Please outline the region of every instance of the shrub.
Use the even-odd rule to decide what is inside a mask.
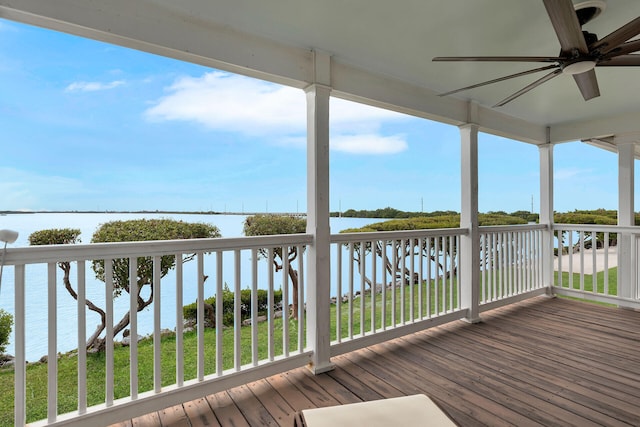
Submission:
[[[222,294],[223,296],[223,324],[229,326],[233,325],[234,321],[234,293],[228,289],[224,289]],[[242,289],[240,295],[241,305],[240,309],[241,315],[241,321],[251,317],[252,302],[250,289]],[[269,306],[268,291],[263,289],[257,289],[258,309],[258,314],[263,315],[267,314]],[[197,320],[197,303],[195,302],[183,307],[183,318],[191,320]],[[282,300],[282,290],[274,290],[274,306],[279,306]],[[216,305],[216,296],[205,299],[205,303],[209,304],[213,307],[215,315]]]
[[[9,342],[9,338],[12,330],[13,322],[13,316],[4,310],[0,308],[0,354],[4,353]]]

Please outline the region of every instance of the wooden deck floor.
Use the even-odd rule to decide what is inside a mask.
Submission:
[[[460,426],[640,426],[640,312],[604,307],[565,299],[540,297],[482,314],[484,323],[473,325],[461,321],[377,345],[335,358],[335,370],[315,377],[305,369],[298,369],[119,424],[126,426],[293,426],[292,415],[296,410],[359,402],[420,393],[425,393],[443,408]]]

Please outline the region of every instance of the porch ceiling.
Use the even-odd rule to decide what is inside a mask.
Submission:
[[[537,67],[537,64],[507,63],[433,63],[430,58],[437,56],[500,55],[555,56],[561,49],[541,0],[407,0],[400,2],[377,0],[270,0],[137,0],[59,0],[52,2],[37,0],[0,0],[0,17],[26,22],[299,87],[314,81],[312,50],[320,50],[332,56],[331,85],[336,96],[357,100],[453,124],[460,124],[471,120],[479,124],[483,131],[533,143],[544,143],[547,139],[546,127],[550,127],[550,140],[554,142],[625,135],[625,140],[640,140],[640,67],[603,67],[596,69],[601,96],[585,103],[571,76],[561,75],[499,109],[491,106],[541,76],[537,74],[513,79],[446,97],[437,97],[438,93]],[[603,37],[640,14],[640,2],[636,0],[607,0],[606,11],[583,28]],[[468,100],[478,104],[470,109]]]

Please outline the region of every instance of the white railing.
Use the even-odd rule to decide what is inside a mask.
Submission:
[[[460,305],[459,255],[460,237],[468,231],[461,229],[415,230],[414,231],[346,233],[332,236],[332,256],[335,285],[332,302],[335,308],[335,314],[332,323],[332,355],[338,354],[431,326],[463,317],[466,312]]]
[[[37,417],[29,413],[31,399],[46,394],[48,411],[37,424],[70,425],[104,424],[126,419],[310,363],[314,351],[305,344],[306,325],[316,326],[316,319],[306,319],[305,298],[307,277],[305,248],[314,243],[312,234],[263,237],[29,247],[8,250],[6,262],[14,272],[15,314],[15,425]],[[336,234],[331,236],[331,282],[317,286],[331,286],[331,356],[468,316],[469,310],[461,300],[473,275],[459,269],[461,236],[468,236],[468,229],[438,229],[410,231]],[[95,284],[91,270],[92,260],[104,261],[107,273],[118,259],[129,259],[130,277],[135,278],[137,260],[150,257],[154,265],[153,293],[153,328],[150,337],[140,342],[132,339],[124,372],[114,358],[114,344],[118,346],[113,326],[117,311],[113,303],[114,277],[108,273],[100,290],[107,311],[106,350],[101,356],[77,352],[77,397],[71,407],[58,391],[61,377],[69,372],[59,372],[57,330],[70,322],[78,322],[76,347],[83,350],[89,324],[84,298]],[[549,229],[535,225],[479,227],[479,257],[478,305],[480,312],[548,291],[543,272],[550,264],[544,243]],[[634,298],[620,298],[614,285],[614,237],[619,232],[634,237],[631,247],[635,281],[638,239],[635,228],[575,226],[558,225],[554,229],[557,252],[554,290],[559,294],[588,295],[611,301],[637,303],[637,279]],[[48,360],[46,384],[27,384],[29,368],[25,363],[26,314],[46,304]],[[74,265],[78,298],[73,319],[58,315],[60,279],[57,264],[65,261]],[[233,295],[227,328],[205,328],[205,297],[215,295],[215,325],[225,324],[225,292]],[[297,315],[287,320],[287,313],[295,301],[287,256],[274,272],[274,261],[294,247],[297,254],[292,267],[298,272]],[[160,278],[160,263],[165,255],[182,259],[195,254],[195,261],[184,265],[178,261],[174,274]],[[174,318],[175,351],[167,353],[162,337],[166,311]],[[183,325],[183,305],[197,300],[196,332],[185,332]],[[38,306],[26,299],[25,288],[42,285]],[[267,291],[267,316],[257,316],[258,293]],[[99,375],[104,395],[98,403],[88,392]],[[276,315],[276,296],[281,287],[285,321]],[[129,328],[136,338],[140,321],[134,309]],[[247,314],[241,295],[243,290],[250,294],[252,311]],[[43,285],[31,276],[35,267],[45,270]],[[136,298],[123,296],[127,308],[137,306]],[[101,357],[102,367],[94,372],[95,359]],[[167,288],[174,290],[170,299],[164,294]],[[196,289],[186,301],[185,291]]]
[[[543,225],[515,225],[511,226],[494,226],[480,227],[480,304],[495,307],[497,302],[533,292],[540,292],[545,286],[543,280],[543,260],[542,233],[547,228]]]
[[[152,242],[46,246],[14,249],[9,251],[5,261],[14,268],[15,320],[15,426],[33,418],[29,411],[35,388],[40,387],[47,400],[47,418],[35,424],[72,425],[107,424],[159,409],[309,363],[310,358],[304,342],[304,248],[312,242],[312,235],[296,235],[225,239],[208,239]],[[94,372],[95,356],[83,351],[77,353],[77,397],[71,408],[59,398],[59,375],[70,375],[58,371],[58,330],[70,322],[78,322],[77,349],[85,349],[87,309],[84,302],[92,276],[87,265],[97,260],[103,261],[105,266],[104,296],[106,316],[105,352],[101,378]],[[111,268],[117,260],[128,259],[130,271],[130,329],[132,338],[138,336],[136,264],[141,257],[153,259],[154,272],[153,287],[153,330],[149,345],[131,338],[129,349],[129,368],[123,372],[114,360],[114,279]],[[27,332],[25,319],[26,311],[47,306],[48,335],[47,385],[28,383],[25,350]],[[76,269],[78,302],[76,318],[60,318],[57,312],[59,280],[58,267],[59,262],[70,262]],[[197,286],[197,318],[195,344],[185,345],[186,336],[183,326],[183,303],[183,290],[189,286]],[[215,295],[215,325],[224,325],[223,293],[228,285],[233,292],[233,323],[227,327],[217,327],[212,334],[205,331],[205,297]],[[173,354],[163,351],[161,313],[168,306],[162,302],[164,289],[175,289],[175,300],[169,304],[175,323],[175,350]],[[289,248],[296,248],[297,256],[293,262],[298,274],[298,313],[287,320],[293,289],[289,275],[289,260],[285,255],[278,275],[271,266],[278,253],[289,254]],[[40,302],[26,301],[25,287],[41,285],[30,279],[29,271],[44,264],[47,270],[46,283],[40,292]],[[182,262],[177,262],[175,277],[160,278],[162,258],[168,256],[180,259],[195,254],[195,268],[183,268]],[[104,400],[88,401],[87,393],[89,381],[104,384]],[[252,303],[244,328],[241,323],[243,306],[240,292],[247,286],[250,291]],[[267,291],[268,305],[266,317],[258,318],[258,286]],[[279,288],[282,292],[283,319],[277,318],[275,296]],[[167,365],[175,366],[175,374],[165,375],[166,358],[174,360]],[[213,289],[204,286],[208,275],[214,280]],[[267,351],[259,354],[259,341],[266,342]],[[259,268],[258,257],[266,257],[266,266]],[[150,382],[141,383],[146,377],[153,377]],[[121,384],[129,384],[128,390],[123,390]]]
[[[635,308],[640,308],[640,296],[638,286],[638,262],[640,229],[636,227],[628,227],[596,225],[555,224],[554,229],[554,291],[559,294]]]

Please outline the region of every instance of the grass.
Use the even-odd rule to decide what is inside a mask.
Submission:
[[[423,294],[422,314],[426,315],[429,301],[432,313],[451,310],[450,301],[457,302],[457,281],[453,279],[453,294],[439,282],[437,295],[433,283],[395,288],[395,301],[392,302],[393,291],[386,289],[386,326],[411,320],[411,307],[416,318],[420,310],[418,304],[418,293],[421,286]],[[31,363],[26,368],[27,421],[32,422],[47,417],[47,399],[48,365],[44,363]],[[70,412],[77,409],[77,352],[58,355],[58,413]],[[348,321],[352,312],[352,335],[371,331],[371,293],[365,292],[364,297],[364,311],[361,311],[363,299],[359,296],[352,300],[352,310],[349,310],[349,302],[341,303],[341,335],[344,339],[350,336]],[[105,373],[106,359],[104,353],[87,354],[87,400],[89,406],[105,402]],[[116,399],[130,395],[130,348],[116,344],[114,351],[114,394]],[[1,369],[0,374],[0,426],[14,426],[14,369]],[[138,343],[138,393],[153,389],[153,338],[146,338]],[[175,364],[176,336],[170,334],[163,337],[161,343],[162,381],[163,387],[175,383]],[[184,380],[197,378],[197,335],[195,331],[184,333]],[[283,354],[283,321],[289,322],[289,351],[295,351],[298,347],[298,322],[293,320],[274,319],[275,355]],[[216,329],[205,329],[205,374],[216,373]],[[234,328],[224,328],[222,334],[223,369],[234,368]],[[251,327],[242,327],[240,331],[241,341],[241,364],[251,363]],[[268,322],[258,323],[258,352],[260,361],[268,358]],[[376,328],[382,328],[382,294],[375,294],[375,308]],[[331,339],[336,341],[337,306],[331,304]],[[395,319],[391,316],[394,302],[396,311]],[[427,288],[431,290],[427,298]]]
[[[458,296],[456,278],[444,288],[440,280],[437,293],[433,282],[395,288],[395,294],[387,288],[385,301],[386,315],[384,321],[386,326],[402,323],[418,316],[445,312],[456,308]],[[366,291],[363,297],[358,296],[350,302],[340,302],[341,337],[345,338],[372,330],[372,296]],[[47,417],[47,381],[48,365],[44,363],[32,363],[27,366],[27,421],[32,422]],[[77,408],[77,356],[75,352],[60,355],[58,362],[58,413],[72,412]],[[105,353],[87,354],[87,398],[89,406],[105,402]],[[114,393],[116,399],[129,395],[130,349],[118,344],[114,349]],[[153,389],[153,338],[146,338],[138,343],[138,393]],[[0,374],[0,426],[13,426],[14,374],[13,369],[1,369]],[[176,344],[175,335],[169,334],[161,340],[162,382],[163,386],[175,384],[175,360]],[[184,380],[197,378],[197,335],[195,331],[184,333]],[[274,319],[274,338],[276,355],[283,354],[283,321],[289,322],[289,351],[295,351],[298,347],[298,321]],[[216,373],[216,329],[206,329],[204,337],[205,345],[205,374]],[[224,328],[222,334],[223,369],[234,368],[234,328]],[[242,327],[240,331],[241,341],[241,364],[251,363],[251,327]],[[268,358],[268,322],[258,323],[258,347],[259,359],[263,360]],[[382,294],[375,294],[375,329],[382,329]],[[617,295],[617,268],[610,268],[607,291],[609,295]],[[337,305],[331,304],[331,340],[336,341]],[[594,291],[592,275],[583,275],[583,289],[588,292]],[[604,294],[604,272],[596,274],[596,291]],[[580,275],[576,273],[573,277],[572,289],[580,289]],[[569,273],[562,273],[562,287],[569,287]],[[422,289],[422,312],[419,305],[418,295]],[[392,309],[395,303],[395,319]],[[349,329],[349,318],[353,326]],[[556,273],[553,280],[558,281]]]

